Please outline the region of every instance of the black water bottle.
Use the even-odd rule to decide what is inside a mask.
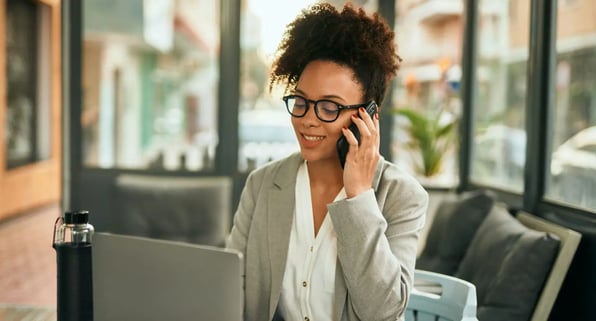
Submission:
[[[53,246],[56,250],[57,258],[57,321],[93,321],[92,258],[92,237],[95,230],[89,222],[89,211],[72,211],[57,219],[55,224]]]

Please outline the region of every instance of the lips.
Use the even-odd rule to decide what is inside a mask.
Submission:
[[[302,148],[310,149],[315,148],[316,148],[321,145],[324,140],[326,136],[313,135],[309,135],[302,133],[300,136],[300,144]]]
[[[302,134],[303,138],[308,141],[319,141],[324,139],[326,137],[322,136],[315,136]]]

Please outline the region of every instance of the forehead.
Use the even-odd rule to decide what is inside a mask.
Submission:
[[[362,86],[356,79],[354,72],[351,68],[329,61],[317,60],[308,64],[303,71],[297,83],[296,89],[308,96],[309,99],[317,99],[335,97],[345,103],[358,103],[363,98],[364,94]]]

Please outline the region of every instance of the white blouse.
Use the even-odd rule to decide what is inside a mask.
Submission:
[[[332,319],[337,255],[337,249],[336,236],[331,219],[327,213],[315,238],[310,186],[306,161],[298,169],[296,184],[296,200],[295,213],[290,236],[288,254],[279,305],[280,311],[285,320],[323,321]],[[343,187],[336,197],[335,201],[347,198]]]

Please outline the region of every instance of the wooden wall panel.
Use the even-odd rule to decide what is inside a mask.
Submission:
[[[50,23],[51,29],[49,34],[51,38],[49,51],[50,59],[50,88],[51,101],[50,106],[51,110],[49,114],[51,118],[51,157],[47,160],[9,170],[6,169],[6,139],[5,135],[7,102],[6,85],[6,22],[6,1],[0,1],[0,53],[0,220],[23,212],[39,206],[59,202],[61,195],[61,64],[61,41],[60,0],[42,0],[38,3],[49,6],[51,19]]]

